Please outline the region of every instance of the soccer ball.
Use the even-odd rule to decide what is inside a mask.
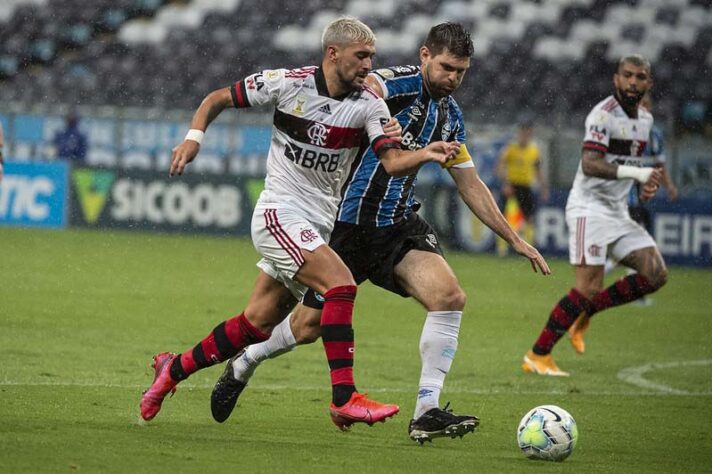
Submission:
[[[517,439],[520,449],[531,459],[537,459],[553,461],[563,461],[571,454],[577,442],[578,436],[578,429],[575,421],[569,413],[560,407],[552,405],[543,405],[534,408],[525,415],[520,422],[517,432]]]

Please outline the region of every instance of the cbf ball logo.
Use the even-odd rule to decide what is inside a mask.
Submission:
[[[315,123],[308,129],[307,134],[310,140],[311,144],[318,146],[325,146],[328,134],[328,130],[327,127],[320,123]]]

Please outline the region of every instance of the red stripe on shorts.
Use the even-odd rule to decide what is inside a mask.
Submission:
[[[268,209],[264,212],[266,224],[266,228],[279,244],[290,256],[298,266],[304,265],[304,259],[299,248],[284,230],[279,223],[277,218],[276,209]]]

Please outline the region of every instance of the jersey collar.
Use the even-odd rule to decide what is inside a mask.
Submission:
[[[315,83],[318,94],[322,96],[328,97],[334,100],[341,101],[347,97],[351,94],[351,92],[347,92],[339,96],[331,97],[328,90],[325,77],[323,71],[321,67],[317,67],[315,74]]]

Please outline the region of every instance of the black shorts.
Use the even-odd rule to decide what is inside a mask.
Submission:
[[[518,185],[513,185],[515,196],[518,202],[519,207],[527,220],[528,220],[533,216],[534,212],[535,205],[533,193],[531,187]]]
[[[394,225],[385,227],[376,227],[351,224],[337,221],[332,233],[329,245],[339,255],[351,272],[357,284],[370,280],[373,284],[404,297],[410,296],[395,280],[394,267],[401,261],[407,252],[414,249],[436,253],[442,256],[443,252],[436,234],[432,226],[414,212],[409,217]],[[323,305],[323,298],[317,296],[309,289],[302,302],[305,306],[320,309]]]

